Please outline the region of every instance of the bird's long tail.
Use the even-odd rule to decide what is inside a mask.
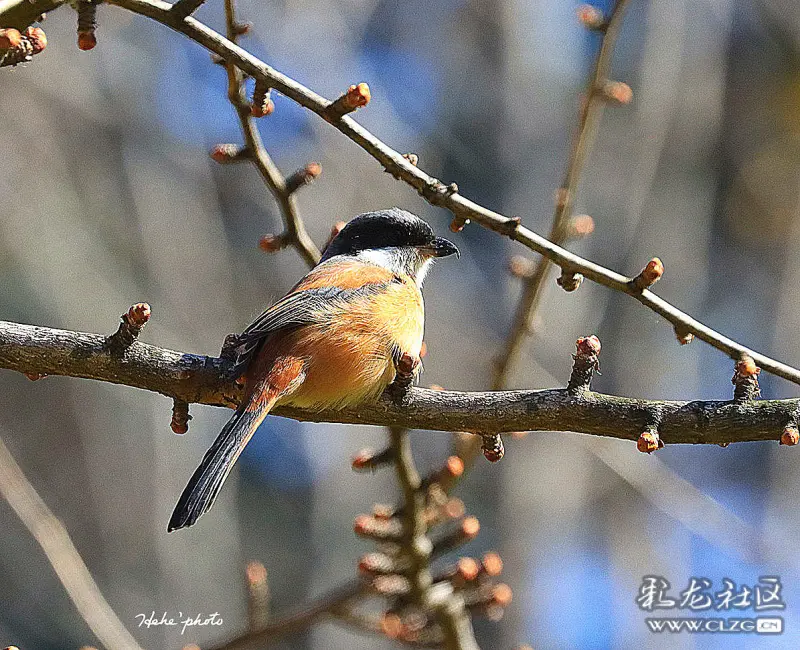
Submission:
[[[200,517],[211,508],[223,484],[237,459],[268,412],[274,402],[270,403],[246,404],[239,407],[208,450],[180,497],[168,525],[168,532],[193,525]]]
[[[180,497],[168,524],[168,532],[193,525],[213,504],[223,484],[239,456],[261,423],[279,399],[295,391],[304,379],[304,360],[287,356],[277,360],[270,356],[268,349],[259,363],[271,369],[268,375],[247,389],[247,397],[224,427],[205,455]],[[260,374],[256,368],[255,377]]]
[[[217,438],[208,450],[183,491],[167,526],[167,532],[193,525],[213,505],[225,480],[242,452],[281,394],[280,391],[260,389],[251,392],[251,397],[243,402],[220,432]]]

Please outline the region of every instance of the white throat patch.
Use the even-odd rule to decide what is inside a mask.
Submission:
[[[417,286],[421,288],[426,275],[435,259],[428,255],[421,254],[418,249],[411,247],[386,247],[388,248],[362,250],[357,253],[357,257],[368,262],[388,269],[396,274],[406,274],[415,280]]]

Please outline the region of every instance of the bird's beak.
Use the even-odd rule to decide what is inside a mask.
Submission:
[[[438,237],[434,240],[431,250],[434,257],[446,257],[454,254],[458,257],[460,257],[460,251],[453,243],[446,239]]]

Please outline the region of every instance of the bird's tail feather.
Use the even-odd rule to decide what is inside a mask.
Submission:
[[[275,399],[242,405],[229,420],[205,455],[183,492],[175,508],[168,525],[168,532],[193,525],[198,518],[210,509],[235,462],[274,403]]]

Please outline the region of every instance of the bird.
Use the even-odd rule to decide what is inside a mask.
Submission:
[[[436,235],[430,225],[417,216],[398,207],[360,214],[348,222],[327,246],[319,262],[285,296],[263,312],[237,339],[232,352],[234,360],[230,375],[244,385],[242,401],[203,458],[180,497],[168,524],[168,532],[193,525],[213,504],[238,457],[268,413],[280,404],[315,411],[338,409],[378,399],[386,390],[400,388],[401,393],[412,383],[421,369],[420,357],[424,324],[423,281],[434,260],[460,253],[453,243]]]

